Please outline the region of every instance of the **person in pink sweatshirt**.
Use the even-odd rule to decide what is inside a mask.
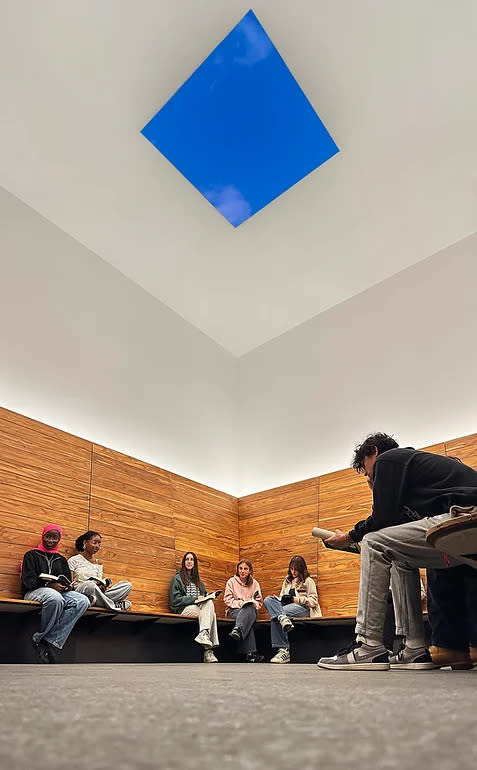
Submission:
[[[226,616],[233,619],[235,624],[229,636],[238,642],[238,651],[246,656],[245,660],[249,663],[260,663],[264,657],[257,652],[254,629],[257,613],[263,602],[259,583],[253,577],[253,566],[249,560],[240,560],[237,565],[235,575],[227,581],[224,596],[224,602],[226,606]]]

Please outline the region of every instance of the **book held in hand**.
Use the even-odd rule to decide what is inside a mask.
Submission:
[[[47,573],[40,573],[39,578],[48,583],[56,582],[68,588],[72,588],[73,584],[66,576],[62,574],[58,575],[54,575]]]
[[[95,582],[103,588],[106,589],[110,587],[112,582],[111,579],[107,578],[103,578],[93,577],[93,576],[88,578],[88,580],[91,580]]]
[[[315,527],[312,530],[312,534],[314,537],[322,539],[324,546],[332,550],[338,550],[349,553],[360,554],[360,548],[359,544],[354,542],[347,546],[342,548],[336,548],[333,546],[326,543],[326,539],[331,538],[336,532],[329,530],[323,528]]]
[[[196,604],[200,604],[206,601],[211,599],[213,600],[217,598],[222,592],[221,590],[217,590],[209,593],[205,596],[199,596],[195,601]]]

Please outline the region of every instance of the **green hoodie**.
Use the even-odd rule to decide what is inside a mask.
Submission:
[[[179,571],[171,581],[169,593],[169,604],[172,611],[178,614],[180,614],[186,606],[191,605],[195,603],[195,598],[191,596],[186,596],[186,589],[180,575]],[[207,593],[204,583],[200,580],[199,594],[205,596]]]

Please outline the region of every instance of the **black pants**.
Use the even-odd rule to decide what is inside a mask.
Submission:
[[[232,609],[228,610],[228,617],[235,620],[235,626],[240,629],[242,636],[242,640],[238,646],[238,651],[245,654],[257,651],[254,629],[254,625],[257,617],[257,612],[253,604],[247,604],[245,607]]]
[[[477,570],[467,565],[442,570],[427,570],[427,590],[428,612],[432,633],[432,644],[441,647],[458,650],[468,650],[469,645],[477,647]]]

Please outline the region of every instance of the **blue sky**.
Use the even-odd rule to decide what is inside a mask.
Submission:
[[[142,130],[145,137],[236,227],[339,151],[333,140],[253,12],[249,11],[190,77]]]

